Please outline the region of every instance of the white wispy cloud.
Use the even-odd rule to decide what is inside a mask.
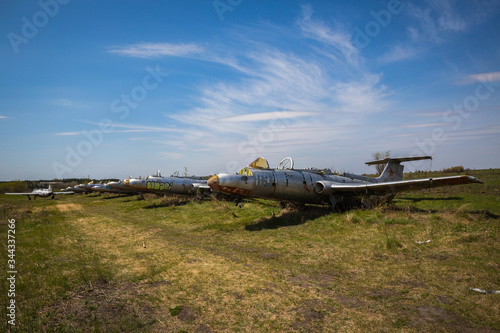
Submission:
[[[380,57],[379,61],[384,64],[387,63],[391,63],[414,58],[422,52],[415,47],[415,46],[407,44],[397,44],[392,47],[389,51]]]
[[[94,128],[89,128],[85,130],[90,131],[97,130],[102,133],[136,133],[159,132],[169,132],[182,133],[186,131],[181,129],[170,127],[163,127],[132,124],[118,123],[106,124],[106,128],[112,128],[108,130],[103,130],[100,128],[102,124],[94,122],[85,121],[85,122],[96,127]],[[85,131],[80,131],[76,132],[64,132],[56,133],[53,135],[62,136],[66,136],[83,135]],[[122,128],[120,129],[114,129],[116,128]]]
[[[0,116],[0,119],[5,119],[9,117],[6,116]]]
[[[61,133],[56,133],[53,135],[62,136],[69,136],[80,135],[84,133],[82,132],[59,132]]]
[[[442,118],[445,111],[422,111],[417,110],[413,111],[413,109],[409,114],[414,117],[424,117],[428,118],[437,117]]]
[[[408,16],[408,25],[406,28],[406,35],[407,39],[400,41],[390,48],[388,52],[380,57],[380,62],[385,64],[409,59],[413,59],[426,52],[429,52],[435,46],[441,44],[446,43],[455,38],[457,34],[466,32],[472,27],[482,22],[489,15],[491,15],[490,10],[493,6],[492,1],[488,0],[461,3],[451,0],[433,1],[429,0],[422,2],[407,2],[405,12]],[[468,8],[460,10],[456,7],[459,5]]]
[[[220,119],[218,121],[231,122],[251,122],[268,120],[289,119],[316,115],[316,113],[311,112],[289,111],[275,111],[277,112],[253,113],[243,115],[228,117]]]
[[[469,75],[468,78],[469,78],[474,81],[479,82],[499,82],[500,80],[500,72],[491,72],[487,73],[482,73]]]
[[[499,138],[500,136],[500,125],[490,125],[492,126],[487,126],[475,128],[460,130],[462,131],[455,131],[445,132],[446,138],[446,143],[457,143],[466,142],[470,143],[471,140],[480,140],[494,137]]]
[[[361,80],[355,81],[340,82],[331,87],[331,89],[336,95],[336,101],[339,102],[339,109],[345,112],[361,114],[368,114],[375,113],[387,107],[390,103],[386,98],[391,94],[385,86],[380,83],[381,75],[366,73],[365,72]]]
[[[324,22],[312,19],[313,11],[310,5],[302,6],[302,15],[298,21],[298,25],[305,37],[316,40],[324,45],[322,46],[329,46],[328,50],[331,57],[335,58],[336,60],[343,61],[347,60],[351,65],[357,66],[359,59],[359,49],[352,44],[351,39],[351,34],[343,30],[341,26],[337,25],[336,29],[332,28]]]
[[[429,3],[434,7],[434,9],[438,14],[437,21],[439,28],[445,31],[462,31],[466,29],[468,25],[464,18],[460,15],[452,1],[433,1]]]
[[[442,122],[437,122],[433,123],[427,123],[411,124],[403,125],[400,127],[409,128],[419,128],[434,127],[449,126],[453,125],[452,123]]]
[[[62,98],[63,99],[55,99],[53,103],[59,106],[70,107],[70,106],[74,106],[74,104],[71,100]]]
[[[163,157],[179,158],[183,156],[209,154],[213,157],[219,156],[226,161],[230,155],[241,166],[260,155],[276,159],[285,154],[306,156],[311,150],[354,149],[404,149],[415,144],[413,138],[417,135],[426,135],[427,129],[451,125],[435,119],[422,123],[401,125],[397,128],[367,124],[373,119],[388,118],[385,112],[397,98],[391,88],[384,85],[384,74],[370,69],[369,64],[386,64],[415,58],[430,51],[432,47],[445,41],[448,36],[465,31],[471,24],[450,5],[435,6],[430,3],[411,4],[405,15],[410,16],[406,29],[406,40],[396,42],[387,48],[387,52],[374,61],[365,60],[362,50],[355,47],[349,27],[333,20],[327,22],[316,19],[312,6],[304,6],[292,28],[264,23],[233,28],[221,43],[197,44],[142,43],[114,47],[108,52],[120,55],[140,58],[178,56],[217,64],[224,71],[230,71],[232,76],[219,76],[194,86],[185,109],[164,114],[176,127],[145,126],[136,124],[113,124],[116,128],[105,133],[152,133],[143,136],[164,152]],[[473,74],[468,79],[477,81],[483,78],[482,74]],[[496,79],[498,74],[485,73]],[[428,112],[420,116],[431,116]]]
[[[412,33],[412,42],[420,42],[423,40],[434,43],[439,43],[442,39],[439,33],[439,27],[437,26],[436,19],[433,17],[431,8],[427,7],[423,8],[416,4],[408,3],[408,12],[413,20],[417,22],[415,26],[410,26]]]
[[[364,62],[359,52],[351,42],[351,37],[339,23],[334,26],[315,20],[311,7],[305,6],[294,28],[289,31],[281,27],[278,41],[272,42],[273,31],[269,31],[264,42],[260,40],[259,30],[252,33],[251,29],[245,28],[245,37],[237,34],[238,40],[225,39],[223,56],[216,53],[217,45],[206,53],[211,53],[210,60],[230,67],[239,77],[230,81],[220,81],[200,86],[192,101],[196,106],[178,113],[165,115],[199,132],[194,137],[191,131],[176,136],[186,142],[192,151],[214,151],[249,162],[255,155],[280,156],[284,153],[307,152],[312,145],[317,149],[326,148],[331,149],[332,145],[341,145],[346,137],[356,137],[359,133],[358,125],[369,115],[375,114],[390,105],[392,92],[382,84],[383,73],[374,73],[364,67]],[[299,51],[286,49],[288,44],[304,46]],[[247,41],[241,46],[241,39]]]
[[[214,62],[230,68],[238,77],[230,81],[221,80],[200,86],[189,104],[195,103],[196,107],[166,116],[182,124],[183,131],[167,130],[141,126],[137,128],[129,124],[124,125],[115,124],[115,131],[152,131],[165,132],[162,139],[155,139],[156,143],[180,147],[172,143],[179,141],[186,142],[192,151],[241,151],[247,142],[256,142],[257,149],[269,152],[287,151],[307,144],[326,145],[333,141],[337,142],[346,133],[353,130],[361,115],[374,114],[390,104],[388,97],[392,94],[381,82],[382,74],[363,69],[363,60],[358,49],[351,42],[351,35],[346,28],[340,24],[331,25],[314,18],[312,7],[304,5],[294,28],[289,28],[266,25],[266,39],[262,40],[262,25],[251,28],[237,28],[224,41],[224,45],[211,45],[207,48],[194,44],[175,45],[160,43],[143,43],[112,48],[109,52],[136,57],[171,56],[189,56],[198,60]],[[302,52],[292,51],[286,47],[288,42],[295,50],[298,43],[304,46]]]
[[[481,83],[490,84],[497,86],[500,81],[500,72],[488,72],[486,73],[479,73],[466,75],[466,76],[456,82],[456,84],[461,85],[465,85]]]
[[[110,127],[121,128],[123,128],[128,131],[145,132],[180,132],[183,130],[173,127],[150,126],[137,124],[119,123],[113,123],[108,126]],[[100,126],[102,124],[93,122],[87,122],[91,124]]]
[[[192,43],[181,44],[161,43],[155,43],[145,42],[136,44],[119,46],[114,46],[110,48],[109,53],[117,54],[123,56],[146,58],[166,56],[187,56],[201,53],[205,50],[202,46]]]

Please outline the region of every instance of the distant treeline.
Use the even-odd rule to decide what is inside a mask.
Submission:
[[[445,173],[468,174],[470,170],[469,168],[464,168],[464,167],[460,165],[461,166],[455,166],[447,168],[440,170],[440,172]],[[430,171],[428,171],[417,170],[412,173],[426,173]]]
[[[60,182],[60,184],[56,184],[53,188],[60,189],[65,188],[69,186],[74,186],[80,184],[86,184],[92,181],[95,183],[107,183],[111,181],[118,181],[118,179],[104,179],[94,180],[86,178],[66,178],[68,179],[57,180],[59,179],[45,180],[35,180],[37,181],[27,180],[1,181],[0,184],[0,193],[19,192],[28,192],[33,190],[37,188],[47,188],[48,185],[39,184],[42,182]]]
[[[469,172],[469,169],[465,169],[461,164],[460,166],[456,166],[445,169],[443,169],[443,172],[446,173],[460,173]]]

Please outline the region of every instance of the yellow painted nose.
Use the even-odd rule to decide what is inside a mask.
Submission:
[[[208,185],[213,189],[217,189],[219,184],[219,178],[216,174],[208,179],[207,184]]]

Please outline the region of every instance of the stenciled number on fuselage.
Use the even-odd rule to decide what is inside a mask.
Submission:
[[[172,188],[173,183],[172,182],[168,183],[158,182],[147,182],[147,189],[149,190],[168,191]]]

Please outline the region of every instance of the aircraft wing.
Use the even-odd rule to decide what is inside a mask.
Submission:
[[[31,193],[4,193],[7,195],[37,195],[39,194],[34,194],[30,192]]]
[[[400,192],[411,191],[429,188],[437,187],[458,185],[472,183],[483,183],[475,177],[464,175],[459,176],[452,176],[446,177],[430,178],[379,183],[347,184],[342,184],[326,181],[317,182],[315,186],[316,192],[323,195],[328,195],[336,193],[342,193],[377,195],[394,194]]]
[[[53,192],[52,194],[56,195],[61,194],[73,194],[76,192],[70,191],[65,191],[61,192]]]

